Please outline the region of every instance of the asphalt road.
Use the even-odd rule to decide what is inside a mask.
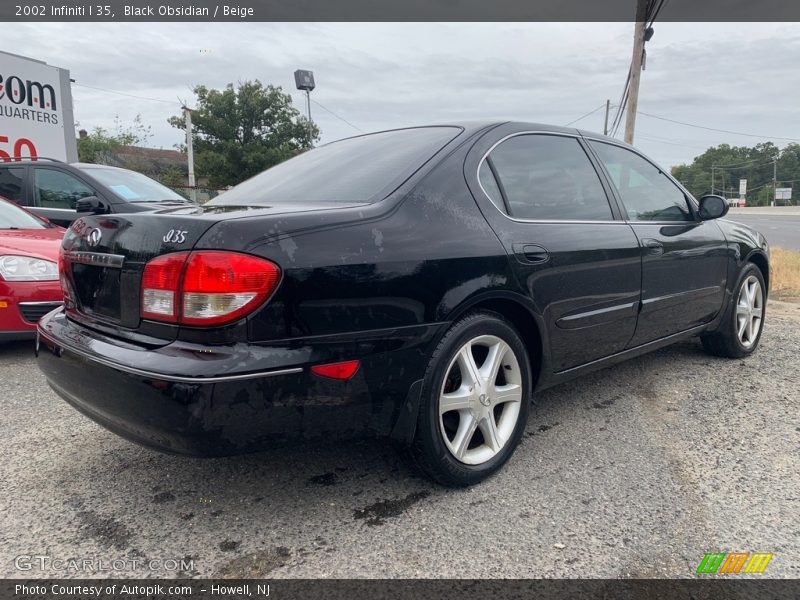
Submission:
[[[0,346],[0,449],[3,459],[0,505],[0,577],[81,575],[73,570],[16,571],[15,557],[36,554],[62,559],[116,560],[192,560],[193,568],[182,574],[158,565],[136,571],[137,576],[394,577],[691,577],[706,551],[774,552],[764,576],[800,578],[800,305],[771,305],[761,349],[748,360],[726,360],[706,356],[697,342],[682,343],[540,394],[523,443],[503,472],[483,484],[465,491],[435,487],[409,470],[390,447],[378,441],[286,448],[243,457],[203,460],[162,455],[128,443],[89,421],[54,396],[37,370],[29,344]],[[132,575],[113,567],[94,576]]]
[[[795,215],[785,214],[777,215],[732,213],[726,218],[751,226],[765,235],[771,247],[781,247],[787,249],[800,250],[800,214]]]

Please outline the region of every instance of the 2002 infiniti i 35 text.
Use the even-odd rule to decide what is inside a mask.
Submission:
[[[608,138],[572,129],[510,122],[410,128],[355,137],[312,149],[241,184],[202,207],[175,208],[147,214],[97,214],[76,220],[65,237],[59,264],[66,305],[39,322],[39,363],[53,389],[81,412],[126,438],[170,452],[211,455],[241,452],[286,438],[377,433],[403,443],[427,475],[447,485],[468,485],[482,480],[506,463],[521,438],[534,392],[581,374],[695,335],[714,354],[740,358],[756,350],[762,329],[769,277],[768,246],[762,234],[723,218],[728,204],[716,195],[696,200],[671,176],[634,149]]]

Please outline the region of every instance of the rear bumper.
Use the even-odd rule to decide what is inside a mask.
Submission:
[[[37,360],[51,387],[71,405],[106,428],[129,440],[171,453],[211,456],[241,453],[298,438],[326,438],[351,437],[369,433],[390,434],[411,385],[424,372],[424,357],[437,327],[423,326],[398,330],[292,341],[267,345],[202,346],[176,342],[156,348],[110,338],[67,319],[62,310],[44,317],[38,325]],[[310,374],[310,365],[358,358],[362,365],[354,377],[346,382],[321,378]]]

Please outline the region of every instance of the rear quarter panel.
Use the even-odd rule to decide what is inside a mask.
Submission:
[[[513,280],[504,249],[478,209],[463,179],[464,150],[457,149],[417,182],[383,201],[357,210],[356,219],[326,228],[315,215],[305,228],[291,222],[292,234],[264,219],[240,219],[223,224],[225,236],[212,226],[194,248],[222,248],[249,252],[276,262],[282,269],[282,282],[272,299],[248,320],[249,343],[290,349],[305,348],[319,362],[359,358],[362,368],[356,376],[368,390],[355,402],[367,404],[375,419],[373,428],[388,434],[414,383],[423,377],[430,355],[456,309],[477,295],[507,288]]]
[[[478,209],[463,179],[463,162],[468,143],[456,149],[419,181],[403,187],[384,201],[359,208],[346,209],[352,219],[344,221],[339,214],[335,226],[325,227],[324,214],[308,215],[306,227],[296,221],[284,223],[254,218],[223,222],[209,229],[194,248],[238,250],[269,258],[282,268],[282,281],[273,299],[249,319],[250,340],[255,342],[311,336],[343,334],[380,329],[446,323],[453,310],[474,294],[494,289],[506,289],[512,282],[504,249]]]

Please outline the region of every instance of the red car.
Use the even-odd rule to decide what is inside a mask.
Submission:
[[[65,230],[37,217],[4,198],[0,198],[0,342],[15,339],[34,338],[37,321],[44,315],[62,305],[62,292],[60,287],[57,263],[60,246]]]

